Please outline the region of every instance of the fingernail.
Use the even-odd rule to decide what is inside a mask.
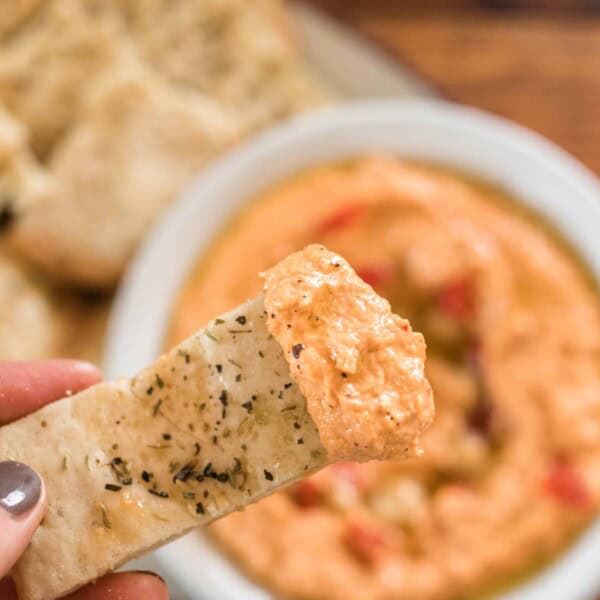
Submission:
[[[9,513],[14,516],[21,516],[33,508],[38,502],[41,496],[42,486],[41,479],[31,468],[24,464],[12,461],[0,462],[0,507]]]
[[[135,573],[154,577],[158,579],[165,584],[165,580],[158,574],[154,572],[145,570],[136,570]]]

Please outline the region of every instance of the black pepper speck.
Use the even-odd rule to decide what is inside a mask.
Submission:
[[[219,399],[221,403],[224,407],[228,405],[228,395],[226,390],[224,389],[223,389],[220,394]]]

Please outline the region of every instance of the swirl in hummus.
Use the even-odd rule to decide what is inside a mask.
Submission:
[[[366,157],[342,164],[324,165],[275,186],[245,208],[203,258],[182,294],[171,332],[178,339],[215,314],[258,292],[262,282],[253,274],[266,269],[291,252],[312,243],[321,243],[346,257],[361,278],[390,301],[393,311],[406,317],[427,339],[427,374],[436,399],[436,421],[422,438],[423,455],[409,460],[336,465],[211,527],[218,542],[245,570],[279,595],[307,600],[387,600],[394,598],[441,600],[469,597],[508,586],[558,555],[590,521],[600,509],[600,306],[597,292],[574,253],[538,220],[530,217],[493,188],[431,166],[413,164],[390,157]]]

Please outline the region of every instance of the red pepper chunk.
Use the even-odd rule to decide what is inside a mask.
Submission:
[[[446,284],[440,291],[438,297],[439,306],[443,313],[450,317],[461,320],[466,320],[474,316],[475,308],[475,289],[472,281],[464,278],[460,278]]]
[[[321,488],[313,481],[308,479],[298,482],[293,488],[292,495],[293,499],[298,506],[305,509],[314,507],[320,504],[323,496]]]
[[[392,265],[385,263],[366,265],[356,269],[356,273],[361,279],[374,288],[376,288],[390,282],[393,278],[394,272]]]
[[[322,220],[316,227],[316,233],[319,235],[331,233],[347,227],[354,223],[366,213],[366,208],[364,205],[355,203],[347,203],[339,208],[338,210]]]
[[[354,522],[349,522],[343,534],[343,542],[350,552],[360,561],[367,564],[372,564],[376,561],[382,550],[389,546],[387,537],[384,532],[374,527],[364,523]]]
[[[574,508],[584,509],[589,507],[591,500],[590,492],[584,480],[571,465],[563,460],[557,460],[549,469],[544,479],[543,483],[545,491],[559,501],[564,504]]]

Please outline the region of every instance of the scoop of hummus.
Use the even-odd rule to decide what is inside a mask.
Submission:
[[[425,343],[422,335],[412,331],[408,321],[392,313],[389,303],[360,278],[341,256],[315,244],[289,256],[264,273],[267,327],[282,347],[290,364],[290,372],[306,398],[308,410],[317,425],[322,442],[332,461],[367,461],[375,456],[384,459],[417,454],[420,436],[433,421],[434,409],[432,390],[425,376]]]

